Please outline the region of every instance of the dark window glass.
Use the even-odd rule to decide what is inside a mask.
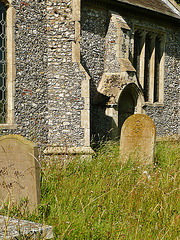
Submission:
[[[139,78],[140,62],[141,46],[141,37],[139,33],[137,32],[139,31],[136,31],[134,37],[134,58],[133,65],[136,70],[138,80]]]
[[[159,38],[157,37],[156,36],[155,45],[155,67],[154,82],[154,102],[158,102],[159,100],[159,81],[160,69],[161,53],[161,42]]]
[[[150,80],[149,82],[150,74],[150,60],[152,52],[151,45],[151,39],[149,35],[149,34],[146,35],[145,44],[145,57],[144,74],[144,97],[146,102],[150,101],[149,100],[149,84]]]

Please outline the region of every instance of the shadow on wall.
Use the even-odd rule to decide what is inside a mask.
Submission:
[[[110,140],[119,140],[119,131],[118,127],[113,118],[114,117],[107,116],[105,112],[107,107],[108,106],[100,104],[98,105],[93,105],[91,108],[91,113],[94,118],[92,119],[91,117],[91,136],[92,148],[96,148],[99,143]],[[113,134],[116,133],[115,135]]]
[[[107,140],[119,140],[120,136],[121,129],[124,122],[127,118],[135,113],[138,99],[140,92],[140,90],[136,84],[132,83],[130,83],[123,89],[119,97],[119,100],[117,105],[112,105],[114,106],[108,105],[105,101],[98,104],[96,104],[92,105],[91,109],[91,113],[93,117],[92,119],[91,117],[91,129],[93,145],[94,145],[95,147],[96,143]],[[110,110],[111,114],[112,116],[107,115],[107,109]],[[107,100],[106,96],[101,96],[102,99]],[[100,92],[99,95],[100,97]]]
[[[119,98],[118,105],[118,125],[119,133],[120,133],[122,126],[124,122],[129,116],[133,115],[135,111],[135,107],[136,107],[139,94],[139,90],[137,86],[133,83],[128,85],[127,85],[123,91],[122,92]]]
[[[111,124],[112,120],[111,117],[105,115],[105,111],[106,109],[105,104],[108,100],[108,98],[104,96],[100,96],[104,99],[102,104],[93,104],[93,99],[97,92],[97,87],[102,76],[104,71],[105,46],[105,39],[109,25],[111,14],[107,11],[102,11],[100,12],[83,8],[81,18],[81,27],[82,25],[81,32],[81,63],[86,71],[89,75],[91,77],[90,82],[90,102],[91,110],[90,108],[91,128],[90,126],[91,132],[91,141],[96,142],[106,139],[109,131],[111,128]]]
[[[134,113],[137,103],[138,93],[137,89],[139,89],[136,84],[131,84],[127,85],[130,81],[134,81],[133,79],[129,78],[126,84],[124,81],[118,83],[122,85],[115,86],[121,93],[119,103],[114,104],[110,104],[109,100],[111,96],[111,90],[109,95],[106,96],[96,90],[97,89],[104,73],[115,73],[120,72],[119,66],[119,62],[116,61],[115,50],[111,51],[117,39],[116,26],[111,21],[112,14],[107,11],[96,10],[87,8],[83,8],[81,18],[81,40],[80,44],[81,48],[81,63],[91,78],[90,81],[90,113],[91,123],[90,127],[91,131],[91,140],[95,143],[101,141],[113,139],[119,139],[120,134],[120,130],[125,119]],[[112,58],[105,59],[109,53]],[[124,90],[122,91],[122,86],[124,86]],[[107,65],[108,63],[108,68],[106,69]],[[97,100],[93,100],[97,97]],[[131,60],[132,56],[130,56]]]

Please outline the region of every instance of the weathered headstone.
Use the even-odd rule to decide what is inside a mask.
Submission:
[[[149,116],[141,114],[134,114],[127,118],[122,127],[120,141],[120,151],[121,161],[126,162],[129,158],[134,159],[144,165],[148,164],[152,164],[154,159],[154,150],[155,144],[156,130],[155,125],[153,121]]]
[[[27,199],[28,203],[27,208],[31,211],[35,209],[40,200],[40,190],[39,171],[37,159],[38,159],[38,151],[37,146],[33,143],[27,140],[23,137],[18,135],[7,135],[0,138],[0,205],[10,200],[12,204],[19,204],[21,199]]]

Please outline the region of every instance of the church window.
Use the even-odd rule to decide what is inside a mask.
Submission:
[[[140,61],[141,45],[141,36],[139,32],[137,31],[136,30],[134,37],[134,60],[133,64],[136,70],[137,77],[139,78],[139,72],[140,68],[139,67]]]
[[[160,64],[162,56],[161,47],[161,42],[160,38],[156,37],[155,44],[155,64],[154,81],[154,102],[158,102],[159,98],[159,86],[160,70]]]
[[[145,43],[145,56],[144,73],[144,94],[145,102],[148,102],[149,100],[149,89],[150,85],[149,87],[150,81],[150,61],[152,52],[151,45],[151,39],[149,34],[146,34]]]
[[[146,29],[136,28],[134,36],[134,56],[133,65],[136,70],[137,78],[143,90],[145,102],[148,103],[163,103],[163,99],[164,77],[164,41],[165,43],[164,37],[165,33],[159,33],[152,30]]]
[[[6,80],[7,76],[6,75],[7,64],[6,57],[6,19],[6,8],[4,3],[0,2],[0,122],[1,124],[6,123],[6,112],[7,114],[6,107],[7,102],[6,99],[7,91]]]
[[[8,0],[0,0],[0,129],[9,129],[16,128],[14,121],[14,85],[16,73],[15,64],[15,49],[14,32],[15,14],[15,10],[9,2]]]

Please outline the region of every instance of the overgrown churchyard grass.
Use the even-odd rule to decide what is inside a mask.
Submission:
[[[179,239],[180,233],[178,230],[180,222],[180,212],[179,189],[180,184],[179,169],[180,164],[179,160],[180,152],[179,144],[174,142],[161,142],[156,145],[156,165],[153,169],[150,165],[145,167],[131,161],[124,165],[119,162],[119,146],[115,143],[110,142],[99,148],[97,154],[90,160],[84,160],[77,158],[67,164],[61,164],[55,161],[42,166],[41,185],[42,197],[39,209],[39,215],[29,215],[26,213],[22,214],[23,207],[11,211],[11,216],[19,217],[23,217],[29,220],[45,223],[54,227],[54,239],[154,239]]]

